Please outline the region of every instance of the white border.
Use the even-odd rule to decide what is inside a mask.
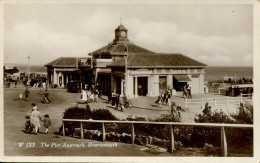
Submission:
[[[0,161],[5,161],[30,162],[34,161],[41,162],[51,161],[58,162],[66,161],[77,162],[95,161],[96,162],[158,162],[190,162],[194,163],[205,162],[244,162],[260,162],[259,153],[260,155],[259,142],[260,137],[259,122],[259,97],[259,90],[260,78],[259,74],[260,66],[260,24],[260,0],[228,0],[224,1],[212,0],[185,0],[181,1],[175,0],[166,0],[162,1],[156,0],[110,0],[112,1],[104,0],[44,0],[22,0],[24,1],[16,0],[2,0],[0,4],[0,60],[1,72],[3,72],[3,38],[3,28],[2,28],[4,24],[3,19],[3,5],[13,3],[70,3],[85,3],[111,3],[109,4],[118,3],[130,4],[133,3],[144,4],[148,3],[157,4],[210,4],[250,4],[254,5],[254,24],[253,28],[254,34],[253,40],[254,40],[253,48],[254,54],[253,58],[254,72],[254,112],[255,110],[254,119],[254,157],[247,158],[243,157],[230,157],[226,158],[218,157],[170,157],[167,156],[163,157],[102,157],[74,157],[68,156],[56,157],[39,157],[25,157],[7,156],[3,157],[3,146],[4,144],[3,137],[3,76],[0,72],[0,109],[0,117],[1,115],[0,124],[0,150],[1,154]]]

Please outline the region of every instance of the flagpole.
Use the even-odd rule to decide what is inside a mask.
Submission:
[[[28,81],[30,81],[30,56],[28,56],[28,65],[27,69]]]

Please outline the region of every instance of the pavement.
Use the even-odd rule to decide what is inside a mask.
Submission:
[[[101,147],[88,147],[89,143],[100,144],[112,144],[115,142],[101,142],[92,140],[75,138],[66,136],[61,136],[57,134],[58,130],[62,123],[61,122],[65,109],[76,105],[80,100],[80,93],[70,93],[63,89],[59,88],[55,89],[49,89],[49,96],[52,102],[49,104],[42,104],[43,96],[40,92],[40,88],[29,88],[30,92],[29,101],[19,100],[19,93],[24,92],[25,88],[20,82],[16,88],[4,88],[4,154],[10,156],[82,156],[98,156],[102,155],[113,156],[151,156],[172,155],[169,153],[151,153],[141,150],[143,146],[134,145],[122,143],[117,143],[117,147],[113,148],[113,150]],[[168,114],[171,107],[164,105],[159,109],[155,103],[157,97],[140,97],[135,99],[131,99],[133,106],[132,108],[125,108],[123,113],[111,107],[111,104],[107,103],[107,96],[102,96],[97,103],[90,103],[90,107],[92,110],[102,108],[110,110],[114,115],[120,119],[125,119],[129,115],[135,115],[140,117],[144,117],[148,119],[153,119],[158,117],[162,114]],[[24,133],[25,116],[30,115],[32,107],[31,108],[31,103],[36,103],[42,115],[49,114],[52,124],[49,130],[49,134],[40,133],[37,135]],[[182,122],[194,122],[194,116],[202,111],[200,107],[198,107],[182,113]],[[172,97],[172,101],[184,107],[184,99],[180,97]],[[63,143],[72,144],[84,144],[85,147],[75,147],[67,148]],[[81,106],[85,107],[85,104],[78,104]],[[55,143],[62,145],[56,147]],[[45,130],[41,126],[40,131]],[[49,144],[48,148],[44,143]],[[205,96],[212,96],[210,95],[202,95]]]

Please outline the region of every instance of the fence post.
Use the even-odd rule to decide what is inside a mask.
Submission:
[[[83,139],[84,138],[83,131],[83,125],[81,120],[80,125],[80,138]]]
[[[240,99],[240,103],[242,103],[242,98],[243,94],[241,92]]]
[[[65,136],[65,125],[63,120],[62,123],[62,135]]]
[[[170,153],[174,152],[172,151],[175,150],[175,145],[174,134],[174,130],[173,125],[170,125]]]
[[[132,123],[131,126],[132,131],[131,132],[131,141],[133,145],[135,141],[135,134],[134,127],[134,123]]]
[[[105,128],[104,122],[102,122],[102,141],[105,141],[106,137]]]
[[[228,108],[228,96],[226,96],[226,104]]]
[[[227,157],[227,144],[225,130],[223,125],[221,128],[221,147],[222,155],[225,157]]]
[[[215,106],[216,107],[217,106],[216,97],[214,98]]]
[[[202,96],[201,103],[201,109],[203,109],[203,98]]]

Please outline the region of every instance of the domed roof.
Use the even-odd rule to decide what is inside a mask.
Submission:
[[[126,30],[127,32],[127,30],[124,26],[120,24],[115,30],[116,31]]]

